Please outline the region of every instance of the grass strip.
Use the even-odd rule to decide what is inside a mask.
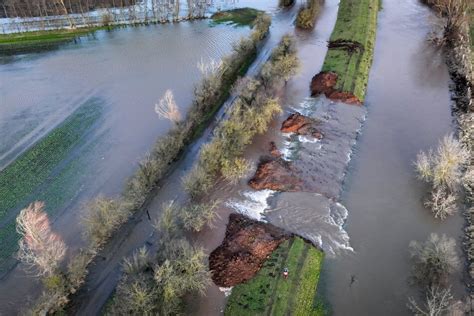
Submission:
[[[324,253],[298,237],[294,237],[290,240],[286,241],[279,246],[265,263],[255,277],[247,282],[234,287],[227,303],[224,315],[234,316],[239,315],[324,315],[323,309],[314,302],[322,263],[324,257]],[[282,278],[282,270],[285,266],[289,269],[289,275],[287,279]]]
[[[375,39],[377,24],[377,15],[380,3],[379,0],[362,0],[358,1],[350,0],[341,0],[336,24],[329,42],[344,42],[346,45],[331,48],[331,44],[323,65],[323,71],[332,71],[338,73],[338,81],[335,88],[340,91],[352,93],[363,102],[365,96],[369,72],[372,62]]]
[[[262,11],[252,8],[245,7],[247,8],[239,8],[230,10],[222,11],[215,13],[211,16],[212,21],[219,24],[222,23],[231,23],[240,26],[252,26],[255,20],[262,12]]]
[[[0,55],[10,55],[40,51],[54,48],[60,45],[74,40],[79,37],[88,35],[98,30],[107,29],[107,27],[86,27],[88,28],[64,29],[18,33],[10,34],[4,34],[0,35]]]

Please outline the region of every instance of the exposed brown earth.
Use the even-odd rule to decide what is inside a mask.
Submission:
[[[271,156],[275,158],[279,158],[283,155],[282,154],[280,151],[277,147],[275,143],[276,142],[271,141],[269,145],[270,145],[269,150]]]
[[[362,105],[362,102],[354,94],[350,92],[338,91],[335,87],[337,83],[338,75],[334,72],[320,72],[312,78],[310,87],[311,91],[311,96],[318,96],[323,94],[329,99],[334,101],[343,102],[349,104],[358,105]]]
[[[282,124],[281,131],[285,133],[295,133],[299,135],[309,135],[314,137],[318,139],[322,139],[323,135],[320,130],[315,127],[317,123],[316,121],[299,113],[292,113]]]
[[[260,269],[263,263],[282,242],[292,236],[283,230],[273,225],[252,220],[240,214],[230,214],[229,221],[223,243],[210,254],[209,261],[209,265],[213,280],[216,285],[224,287],[231,287],[251,279]]]
[[[268,189],[276,191],[292,192],[301,191],[304,189],[304,184],[303,180],[299,178],[289,162],[287,162],[281,159],[270,160],[264,159],[260,163],[254,176],[249,182],[249,186],[256,190],[261,190]]]

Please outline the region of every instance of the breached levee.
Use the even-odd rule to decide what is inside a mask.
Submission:
[[[291,128],[288,119],[283,122],[282,130],[286,132],[290,129],[293,133],[283,133],[285,146],[279,150],[273,144],[269,147],[271,152],[281,152],[281,156],[271,155],[262,157],[254,175],[248,185],[256,191],[245,191],[240,199],[231,201],[228,205],[243,214],[251,214],[252,218],[263,220],[303,237],[318,245],[329,255],[334,255],[341,251],[352,250],[347,232],[343,228],[348,213],[344,206],[338,202],[346,170],[358,135],[366,115],[366,108],[333,102],[324,97],[308,98],[297,107],[292,108],[289,117],[293,123]],[[298,130],[310,122],[312,128],[325,137],[318,138],[308,135],[300,135]],[[249,207],[257,205],[253,212],[249,212]]]

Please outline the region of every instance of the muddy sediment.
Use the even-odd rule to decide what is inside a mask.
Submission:
[[[268,189],[276,191],[292,192],[304,190],[305,186],[304,180],[300,179],[290,162],[285,161],[282,159],[273,159],[269,157],[264,157],[259,164],[253,178],[248,182],[249,186],[256,190],[263,190]]]
[[[323,71],[317,74],[312,78],[310,86],[311,92],[311,96],[315,97],[323,94],[329,99],[333,101],[342,102],[347,104],[358,105],[362,105],[361,100],[351,92],[340,91],[335,88],[337,83],[338,78],[338,74],[330,71],[328,72]]]
[[[224,287],[230,287],[246,281],[252,278],[260,269],[263,263],[282,242],[292,236],[283,230],[273,225],[249,219],[243,215],[234,213],[230,215],[223,243],[210,254],[209,261],[209,267],[212,275],[212,279],[216,285]]]

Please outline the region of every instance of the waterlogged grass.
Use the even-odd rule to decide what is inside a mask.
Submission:
[[[262,268],[253,279],[243,284],[238,285],[233,288],[225,310],[225,315],[324,315],[324,310],[320,302],[315,299],[322,261],[325,255],[299,237],[295,237],[280,245],[272,255],[264,264]],[[289,270],[289,277],[285,280],[281,273],[286,266]]]
[[[0,35],[0,55],[7,55],[52,49],[56,48],[60,45],[74,40],[79,37],[92,33],[104,27],[93,27],[91,28],[80,28],[71,30],[65,29],[46,31],[27,32],[23,33],[7,34]]]
[[[213,22],[218,23],[230,23],[241,26],[251,26],[257,17],[259,15],[263,12],[257,9],[249,8],[238,8],[230,10],[218,12],[212,15]]]
[[[338,80],[336,88],[341,91],[352,93],[362,101],[364,100],[367,86],[369,72],[372,62],[373,53],[377,23],[377,15],[380,3],[379,0],[362,0],[358,1],[350,0],[341,0],[336,24],[330,39],[331,42],[340,41],[345,41],[350,45],[346,47],[329,48],[323,67],[323,71],[332,71],[338,73]]]
[[[101,107],[97,100],[92,100],[82,106],[72,114],[61,124],[0,172],[0,232],[0,240],[2,247],[0,253],[0,273],[17,248],[18,236],[15,231],[15,218],[20,209],[36,199],[46,201],[48,213],[52,214],[73,198],[79,189],[72,184],[79,182],[87,165],[81,158],[93,147],[94,143],[89,144],[81,150],[81,154],[72,159],[68,160],[70,153],[85,141],[85,137],[101,114]]]

